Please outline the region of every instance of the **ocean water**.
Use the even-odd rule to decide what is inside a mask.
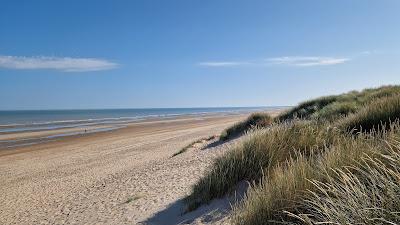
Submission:
[[[17,141],[12,139],[12,141],[1,139],[1,135],[6,135],[12,133],[52,130],[66,128],[85,128],[85,134],[87,127],[89,132],[97,132],[121,128],[132,122],[151,119],[173,118],[179,116],[225,114],[236,114],[260,111],[279,108],[280,107],[235,107],[231,108],[226,107],[224,108],[163,108],[141,109],[110,109],[88,110],[34,110],[12,111],[0,111],[0,145],[15,146],[10,144]],[[51,139],[56,137],[80,134],[79,132],[69,132],[45,137],[45,139]],[[28,139],[18,140],[18,142],[23,142],[23,144],[30,143],[38,140],[33,139]],[[98,125],[102,125],[102,128],[96,129],[88,129]]]

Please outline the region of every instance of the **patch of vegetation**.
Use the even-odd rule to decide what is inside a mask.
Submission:
[[[399,174],[400,162],[400,153],[398,143],[373,158],[364,158],[354,169],[342,168],[333,171],[333,175],[328,176],[325,182],[315,180],[311,181],[314,191],[309,194],[301,203],[300,207],[304,209],[302,213],[292,214],[292,218],[297,219],[296,223],[307,224],[327,224],[333,221],[339,224],[400,224],[400,178]]]
[[[400,117],[400,95],[395,95],[390,97],[384,97],[375,101],[368,105],[367,105],[356,113],[347,117],[342,120],[338,122],[338,126],[345,130],[353,133],[365,131],[368,132],[372,130],[380,130],[390,128],[389,124],[399,119]]]
[[[388,97],[400,94],[400,86],[385,86],[380,88],[374,89],[366,89],[360,92],[354,91],[345,94],[332,96],[328,96],[319,98],[302,103],[277,117],[277,121],[282,121],[296,119],[316,119],[333,121],[333,120],[349,115],[349,114],[357,112],[365,106],[376,100],[381,98]]]
[[[400,114],[400,88],[396,86],[388,86],[376,89],[367,89],[361,92],[352,92],[342,95],[326,97],[304,103],[281,115],[276,122],[267,128],[252,130],[246,137],[223,156],[215,160],[208,171],[193,188],[191,193],[186,199],[188,210],[193,210],[200,205],[228,194],[240,181],[247,181],[252,184],[245,198],[233,208],[232,224],[328,224],[399,224],[400,220],[400,138],[399,122]]]
[[[126,204],[127,204],[137,200],[141,198],[141,196],[133,196],[135,197],[130,197],[123,203]]]
[[[338,101],[338,97],[336,96],[326,96],[328,97],[323,97],[308,101],[301,103],[300,105],[293,108],[287,112],[278,116],[277,120],[280,121],[290,120],[295,119],[310,119],[312,116],[314,114],[321,110],[325,107],[333,103]]]
[[[348,115],[356,112],[359,108],[359,104],[358,104],[354,102],[335,102],[333,103],[328,105],[317,112],[312,116],[315,119],[324,119],[330,121],[332,121],[341,117],[344,117]]]
[[[294,214],[311,215],[313,208],[305,207],[309,198],[313,198],[313,193],[320,191],[316,183],[331,182],[333,178],[337,179],[341,179],[339,171],[353,168],[352,170],[357,171],[356,167],[366,158],[377,158],[380,153],[388,149],[382,142],[363,136],[355,139],[350,137],[344,138],[328,147],[322,152],[317,150],[312,157],[307,157],[302,154],[298,154],[293,156],[285,162],[272,169],[268,176],[264,176],[261,180],[260,184],[254,186],[248,190],[246,198],[239,204],[235,207],[233,222],[238,225],[251,224],[255,225],[268,224],[297,224],[308,224],[306,223],[301,223],[291,216],[290,212]],[[340,221],[334,221],[333,224],[344,224]]]
[[[230,139],[236,136],[243,134],[248,131],[255,128],[267,127],[273,123],[273,119],[269,114],[265,113],[255,113],[251,115],[244,121],[237,123],[223,131],[220,136],[220,141],[225,141]]]

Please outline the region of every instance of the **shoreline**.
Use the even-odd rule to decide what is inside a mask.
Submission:
[[[138,135],[144,133],[148,130],[161,125],[171,124],[173,126],[181,126],[188,122],[199,121],[217,120],[227,118],[238,118],[243,119],[252,113],[248,112],[249,113],[231,114],[208,115],[202,116],[197,115],[195,116],[185,115],[172,118],[152,119],[136,121],[126,124],[122,127],[115,129],[106,130],[97,132],[84,132],[85,128],[59,129],[48,131],[44,131],[22,132],[4,135],[0,135],[0,157],[8,155],[18,154],[19,153],[50,148],[54,146],[61,146],[64,144],[68,144],[81,141],[92,140],[99,138],[111,136],[126,135],[124,134],[132,132]],[[1,142],[4,140],[16,141],[17,145],[16,146],[4,147]],[[19,144],[19,137],[33,137],[28,144],[23,144],[23,139],[21,144]],[[111,126],[106,127],[96,126],[91,129],[112,128]],[[62,135],[66,132],[79,132],[71,135]],[[47,135],[55,136],[51,138],[47,138]],[[6,139],[8,135],[10,139]]]
[[[21,147],[35,145],[47,142],[57,141],[69,137],[77,137],[96,134],[97,133],[109,132],[127,128],[134,125],[153,123],[160,123],[189,120],[194,119],[204,119],[218,117],[240,116],[249,114],[249,112],[241,113],[229,114],[225,113],[198,115],[186,115],[161,118],[151,118],[132,121],[125,123],[107,125],[95,124],[91,126],[78,126],[70,128],[59,128],[44,130],[40,130],[12,132],[8,132],[0,133],[0,155],[2,150],[8,150]]]
[[[90,119],[91,123],[75,120],[80,122],[75,124],[71,121],[62,122],[70,125],[57,127],[60,122],[50,122],[34,124],[19,125],[15,127],[10,125],[1,125],[6,130],[0,130],[0,155],[2,150],[8,150],[21,147],[35,145],[47,142],[57,141],[66,137],[76,137],[90,135],[96,133],[108,132],[126,128],[132,125],[159,122],[165,122],[186,119],[190,120],[195,118],[199,119],[203,119],[215,117],[224,117],[246,115],[256,112],[281,110],[278,106],[274,110],[272,106],[270,110],[250,111],[215,112],[189,114],[165,116],[166,117],[152,117],[129,120],[114,118],[108,118],[109,122],[104,119],[95,119],[100,123],[93,122],[94,120]],[[49,127],[40,127],[40,125],[48,125],[50,124],[54,124]],[[16,127],[16,131],[12,130]]]

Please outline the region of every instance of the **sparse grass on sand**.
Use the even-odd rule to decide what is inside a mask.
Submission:
[[[295,112],[304,108],[304,104],[280,116],[277,122],[265,128],[252,131],[243,140],[224,155],[216,160],[206,173],[194,186],[191,193],[186,199],[188,210],[192,210],[203,204],[227,194],[241,181],[247,181],[252,184],[243,200],[233,207],[232,224],[395,224],[400,224],[400,139],[399,123],[400,113],[400,102],[399,87],[391,86],[377,89],[368,89],[362,92],[354,92],[337,96],[317,99],[317,103],[307,103],[305,116],[308,120],[298,120]],[[354,99],[344,101],[336,99]]]
[[[205,142],[210,141],[216,138],[216,136],[214,135],[211,136],[206,138],[201,138],[192,142],[181,149],[177,152],[172,155],[172,157],[174,157],[181,154],[194,147],[194,145]]]
[[[124,204],[128,204],[141,198],[143,197],[140,195],[137,196],[129,197],[124,203]]]
[[[252,129],[265,127],[271,125],[273,121],[273,118],[267,113],[255,113],[251,115],[247,118],[247,119],[241,122],[237,123],[230,127],[226,129],[221,133],[220,138],[221,141],[225,141],[230,139],[236,136],[243,134],[248,131]]]

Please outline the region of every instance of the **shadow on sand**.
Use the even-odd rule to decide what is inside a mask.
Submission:
[[[231,142],[243,136],[241,135],[237,135],[230,138],[231,139],[225,140],[223,141],[218,139],[218,140],[211,142],[202,148],[201,149],[201,150],[205,150],[210,149],[214,147],[217,147],[226,143]]]
[[[143,224],[150,225],[169,225],[188,224],[193,222],[194,220],[199,219],[203,222],[211,222],[219,219],[226,215],[230,210],[230,206],[228,201],[224,201],[224,199],[222,199],[217,202],[213,204],[203,206],[198,209],[194,211],[189,213],[183,214],[185,207],[183,200],[180,200],[168,206],[165,210],[161,211],[156,214],[151,218],[143,222]],[[214,215],[218,214],[219,216]]]
[[[200,207],[194,211],[184,214],[186,206],[183,200],[179,200],[174,203],[170,205],[165,209],[157,213],[152,217],[141,223],[148,225],[171,225],[188,224],[193,222],[198,221],[202,223],[214,223],[221,220],[225,219],[229,214],[231,210],[231,206],[236,202],[240,201],[243,197],[247,190],[248,186],[249,186],[247,182],[242,182],[237,185],[235,193],[223,198],[214,200],[208,205],[204,205]]]

